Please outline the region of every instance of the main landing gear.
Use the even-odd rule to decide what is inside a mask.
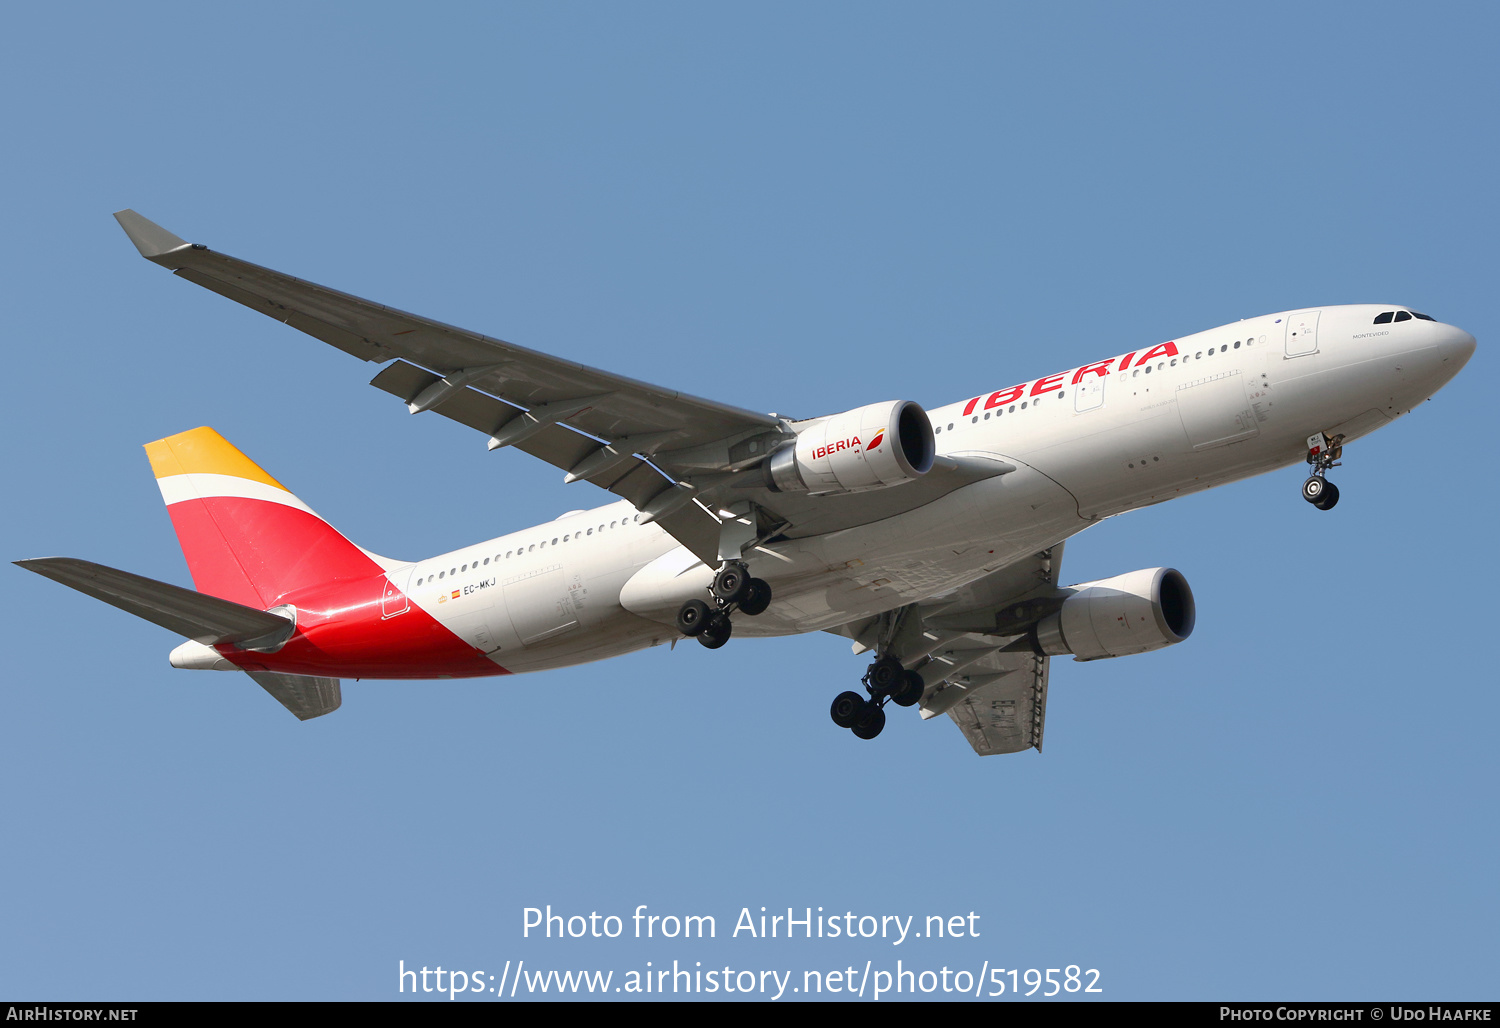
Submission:
[[[831,718],[838,727],[850,729],[856,737],[867,740],[877,737],[885,726],[886,716],[883,707],[889,701],[901,706],[911,706],[919,702],[924,690],[923,680],[917,672],[904,669],[900,661],[891,656],[884,656],[870,664],[862,680],[868,699],[853,691],[842,692],[834,700],[830,709]]]
[[[1302,495],[1305,500],[1321,510],[1328,510],[1334,507],[1339,499],[1339,491],[1336,485],[1325,478],[1326,472],[1339,464],[1344,436],[1340,434],[1332,437],[1320,432],[1308,438],[1307,463],[1312,466],[1312,474],[1302,485]]]
[[[763,580],[751,577],[745,564],[738,561],[728,561],[716,573],[710,590],[714,600],[713,605],[699,599],[690,599],[679,608],[675,626],[685,635],[697,638],[702,645],[710,649],[720,648],[728,641],[732,633],[730,617],[736,610],[749,616],[759,615],[767,609],[772,597],[771,587]]]

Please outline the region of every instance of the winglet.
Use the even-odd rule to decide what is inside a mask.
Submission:
[[[114,213],[115,218],[144,258],[162,263],[160,259],[174,252],[190,248],[191,244],[129,209]]]

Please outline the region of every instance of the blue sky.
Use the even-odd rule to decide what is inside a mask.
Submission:
[[[830,635],[649,652],[572,670],[476,682],[348,683],[337,715],[301,725],[242,677],[170,670],[166,632],[14,568],[1,589],[8,658],[0,755],[0,995],[44,999],[390,999],[405,966],[638,970],[677,962],[746,969],[1064,967],[1098,968],[1105,998],[1466,998],[1495,992],[1496,675],[1487,650],[1494,606],[1493,366],[1497,18],[1486,5],[1111,5],[679,4],[78,6],[13,9],[0,71],[8,360],[6,558],[69,554],[184,584],[189,578],[139,444],[199,424],[213,425],[364,547],[406,559],[438,552],[610,499],[436,417],[413,418],[367,382],[374,369],[141,262],[109,214],[130,206],[188,239],[313,280],[601,367],[746,407],[806,417],[900,396],[931,406],[1254,314],[1347,301],[1406,303],[1475,333],[1479,353],[1432,404],[1347,450],[1337,511],[1310,509],[1294,468],[1108,521],[1069,544],[1063,577],[1074,582],[1165,563],[1186,573],[1200,606],[1193,639],[1162,653],[1086,665],[1054,661],[1045,754],[977,759],[949,722],[896,717],[876,744],[861,745],[827,721],[827,704],[864,666]],[[741,907],[884,915],[980,914],[978,939],[795,941],[728,938]],[[559,912],[712,914],[720,937],[703,941],[522,939],[522,909],[550,904]]]

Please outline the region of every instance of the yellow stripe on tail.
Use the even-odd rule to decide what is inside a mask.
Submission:
[[[213,429],[205,426],[174,435],[146,444],[145,448],[155,476],[159,479],[185,474],[215,474],[257,481],[288,492],[283,485],[243,454]]]

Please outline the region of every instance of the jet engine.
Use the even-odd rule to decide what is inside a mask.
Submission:
[[[913,401],[891,401],[871,405],[793,426],[798,432],[797,438],[772,453],[766,463],[766,485],[773,491],[817,494],[850,493],[889,487],[919,478],[931,469],[935,454],[934,434],[927,413]]]
[[[1073,654],[1078,661],[1115,657],[1151,651],[1184,641],[1193,631],[1196,613],[1195,602],[1185,577],[1175,569],[1157,568],[1136,571],[1110,578],[1071,586],[1061,608],[1038,622],[1033,631],[1037,651],[1049,655]]]

